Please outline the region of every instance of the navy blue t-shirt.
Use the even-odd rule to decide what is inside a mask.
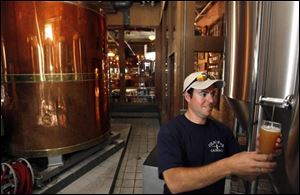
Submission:
[[[181,167],[197,167],[206,165],[232,155],[240,151],[239,145],[229,128],[219,122],[208,119],[207,120],[206,124],[202,125],[191,122],[183,115],[179,115],[174,119],[162,126],[158,135],[158,156],[159,178],[163,179],[162,172],[170,168]],[[189,192],[187,193],[224,193],[225,178],[211,185],[201,189]],[[164,193],[169,194],[170,192],[166,185],[164,185]]]

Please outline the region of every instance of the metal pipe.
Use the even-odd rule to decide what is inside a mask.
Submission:
[[[255,112],[256,100],[257,87],[258,73],[258,62],[260,34],[261,26],[261,22],[262,16],[261,18],[262,12],[262,2],[258,2],[257,5],[258,14],[256,26],[256,39],[254,49],[254,59],[253,63],[254,63],[252,75],[252,87],[253,85],[252,91],[252,95],[250,103],[249,121],[248,124],[248,134],[249,132],[248,138],[249,142],[247,143],[248,145],[248,151],[252,150],[251,149],[252,138],[253,128],[253,121]]]
[[[254,119],[256,103],[256,96],[258,85],[257,87],[258,73],[258,67],[259,57],[260,47],[259,49],[261,27],[262,17],[262,2],[257,2],[257,14],[256,31],[256,38],[254,48],[254,58],[253,62],[252,81],[252,87],[253,85],[252,91],[252,95],[250,103],[249,118],[247,132],[247,150],[250,151],[253,149],[253,144],[255,147],[255,142],[252,141],[255,140],[253,136],[254,126]],[[253,194],[257,191],[257,184],[258,180],[251,182],[250,186],[245,187],[248,189],[250,188],[250,193]]]
[[[183,68],[182,75],[182,81],[184,81],[186,74],[186,68],[185,70],[186,64],[186,40],[187,42],[186,37],[187,21],[186,22],[187,18],[187,3],[188,2],[184,1],[184,12],[183,27],[184,25],[183,32],[183,38],[184,36],[183,45],[183,50],[182,54],[183,62],[182,70]],[[181,100],[182,98],[182,106],[181,110],[184,109],[185,100],[182,96]]]
[[[286,96],[283,100],[282,98],[266,97],[260,96],[259,101],[260,104],[267,105],[275,106],[283,108],[291,108],[294,103],[294,97],[293,95],[290,95]]]
[[[129,6],[131,6],[133,2],[129,1],[115,1],[111,2],[114,8],[117,9],[127,9],[131,7]]]

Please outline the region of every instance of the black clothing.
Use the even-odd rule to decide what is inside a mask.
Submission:
[[[232,155],[240,151],[239,145],[229,128],[219,122],[208,119],[207,120],[206,124],[202,125],[191,122],[184,115],[180,115],[161,127],[158,136],[158,154],[159,178],[163,179],[162,172],[170,168],[181,167],[197,167],[206,165]],[[225,178],[211,185],[201,189],[189,192],[187,193],[224,193]],[[164,193],[170,193],[169,189],[164,184]]]

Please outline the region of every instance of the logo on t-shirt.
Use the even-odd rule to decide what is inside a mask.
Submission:
[[[221,142],[216,140],[212,141],[208,144],[209,149],[210,147],[210,152],[223,152],[224,146],[225,145]]]

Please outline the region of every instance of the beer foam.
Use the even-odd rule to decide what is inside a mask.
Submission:
[[[281,132],[281,129],[279,127],[268,125],[263,125],[260,127],[266,131],[272,132],[275,133]]]

